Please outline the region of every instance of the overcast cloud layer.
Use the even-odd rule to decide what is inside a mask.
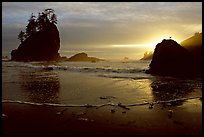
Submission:
[[[40,12],[47,8],[53,8],[58,18],[58,28],[60,32],[61,40],[61,50],[82,49],[89,49],[108,48],[112,49],[110,45],[133,44],[143,44],[153,42],[154,39],[171,37],[179,42],[191,36],[196,32],[201,32],[202,28],[202,2],[152,2],[123,2],[119,3],[111,2],[106,3],[98,2],[97,3],[65,2],[2,2],[2,39],[3,51],[7,52],[17,47],[19,43],[17,36],[20,31],[25,29],[28,19],[33,12],[36,16]],[[137,52],[141,51],[139,46]]]

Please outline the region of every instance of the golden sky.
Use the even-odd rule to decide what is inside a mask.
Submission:
[[[19,43],[17,36],[20,31],[25,29],[27,22],[32,12],[36,15],[40,12],[47,8],[53,8],[58,18],[58,23],[57,25],[60,32],[61,42],[61,47],[60,51],[62,54],[79,52],[82,51],[86,51],[94,55],[100,55],[101,57],[122,56],[129,55],[136,58],[142,55],[145,50],[153,50],[156,44],[165,38],[167,39],[170,37],[178,42],[179,42],[191,36],[196,32],[202,32],[202,2],[2,2],[2,46],[3,51],[8,53],[13,49],[18,47]]]

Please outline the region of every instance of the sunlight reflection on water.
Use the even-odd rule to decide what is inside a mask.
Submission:
[[[64,103],[87,104],[99,104],[107,102],[120,103],[140,103],[145,101],[149,102],[156,101],[166,101],[174,99],[202,96],[202,79],[180,79],[168,77],[151,76],[140,71],[133,71],[128,68],[132,63],[122,63],[116,62],[115,64],[110,62],[100,63],[87,63],[82,62],[74,63],[44,63],[43,62],[25,63],[7,62],[3,64],[3,98],[7,99],[46,103]],[[139,62],[137,67],[137,62],[132,62],[133,70],[137,70],[140,64],[142,69],[148,65],[148,62]],[[67,66],[74,65],[76,70],[55,69],[56,65],[58,67],[64,67],[63,65]],[[176,106],[181,105],[186,101],[182,101],[172,104]],[[101,99],[101,97],[105,97],[110,96],[114,98],[105,99]],[[43,69],[47,66],[54,67],[54,69]],[[107,69],[111,69],[111,71],[107,71]],[[83,69],[88,68],[90,69]]]

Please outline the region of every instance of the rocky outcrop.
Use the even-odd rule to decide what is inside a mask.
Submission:
[[[175,41],[170,39],[166,40],[164,39],[162,42],[157,44],[155,49],[154,52],[152,60],[149,66],[150,68],[145,72],[155,75],[174,76],[178,77],[182,76],[199,76],[202,74],[201,73],[196,66],[195,68],[195,63],[191,53],[190,52]]]
[[[151,60],[153,56],[153,51],[149,52],[146,51],[144,54],[143,58],[139,59],[142,60]]]
[[[69,58],[69,61],[80,61],[87,60],[88,59],[88,55],[87,54],[82,52],[83,53],[79,53],[74,55]]]
[[[58,60],[60,57],[58,51],[60,47],[60,41],[59,32],[55,24],[51,23],[49,23],[45,28],[37,32],[29,37],[19,45],[19,47],[11,52],[11,60],[20,61],[41,61]]]
[[[94,57],[88,57],[88,55],[86,53],[82,52],[83,53],[79,53],[74,55],[69,58],[64,57],[63,59],[62,57],[62,60],[67,61],[85,61],[94,62],[103,61],[105,60]]]
[[[202,71],[202,33],[195,33],[195,35],[181,42],[180,44],[190,52],[194,59],[194,67],[198,69],[196,70],[200,72]]]
[[[202,45],[202,33],[195,33],[194,36],[191,37],[185,40],[180,43],[181,45],[182,46],[188,49],[197,48],[199,47],[200,49]]]

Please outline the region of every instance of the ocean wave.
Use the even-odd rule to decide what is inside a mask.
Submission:
[[[36,65],[31,63],[23,62],[7,61],[9,62],[4,62],[6,63],[2,65],[5,67],[8,67],[11,68],[9,67],[13,68],[11,67],[18,68],[35,68],[42,69],[46,67],[47,66],[41,65]]]
[[[10,59],[6,58],[2,58],[2,62],[7,62],[12,61]]]
[[[111,64],[113,63],[106,64],[108,63],[101,65],[103,64],[97,65],[99,64],[88,64],[78,63],[74,64],[70,63],[62,64],[64,63],[48,62],[15,62],[9,61],[11,62],[4,62],[3,66],[6,67],[25,68],[29,68],[40,69],[48,71],[65,71],[82,72],[86,72],[95,73],[99,72],[104,73],[115,73],[119,74],[124,73],[132,73],[130,74],[137,73],[142,73],[146,70],[145,69],[142,65],[142,67],[138,64],[137,66],[134,62],[133,64],[129,64],[129,66],[124,66],[124,64],[120,63]],[[130,65],[132,66],[131,68]]]
[[[132,69],[116,68],[112,68],[96,67],[78,67],[62,66],[43,66],[45,67],[41,67],[45,70],[60,70],[69,71],[84,72],[94,72],[94,73],[98,72],[113,73],[141,73],[145,71],[144,69],[138,69],[140,68]]]

